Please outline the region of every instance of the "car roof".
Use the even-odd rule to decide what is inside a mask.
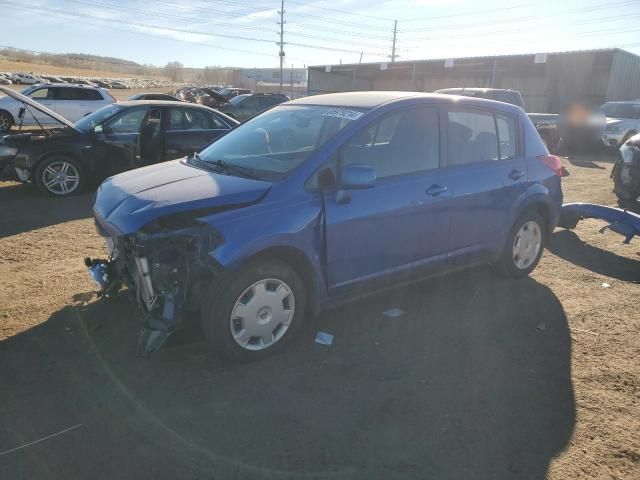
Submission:
[[[489,99],[432,93],[397,91],[362,91],[360,92],[353,92],[335,93],[305,97],[287,102],[285,105],[312,105],[372,109],[381,105],[404,100],[417,99],[432,100],[439,103],[457,103],[472,106],[482,107],[483,106],[505,111],[510,111],[521,110],[520,107],[502,102]]]
[[[101,89],[101,87],[90,85],[75,84],[65,83],[53,83],[48,82],[44,83],[38,83],[31,86],[46,87],[63,87],[67,88],[88,89]]]
[[[451,87],[453,88],[448,88],[436,90],[435,93],[450,92],[460,92],[464,91],[473,92],[517,92],[516,90],[508,89],[487,88],[481,87]]]
[[[209,109],[209,107],[203,105],[185,102],[177,100],[178,101],[170,100],[127,100],[123,101],[119,101],[117,105],[126,106],[131,106],[150,105],[163,106],[172,105],[184,107],[193,107],[198,108]]]

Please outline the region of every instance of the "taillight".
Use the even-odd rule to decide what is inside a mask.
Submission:
[[[549,154],[550,155],[541,155],[536,158],[543,163],[555,173],[558,177],[563,177],[563,169],[560,158],[558,156]]]

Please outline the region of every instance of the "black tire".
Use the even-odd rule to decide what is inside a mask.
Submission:
[[[287,264],[277,260],[259,260],[249,264],[234,274],[225,275],[213,282],[201,309],[201,324],[205,337],[212,346],[216,355],[235,362],[249,362],[263,359],[276,353],[287,347],[300,331],[304,323],[306,303],[306,294],[304,285],[296,271]],[[263,279],[276,279],[286,284],[292,291],[295,303],[294,312],[289,328],[284,332],[283,336],[272,345],[261,350],[249,350],[239,345],[232,335],[231,318],[235,304],[243,295],[248,288]]]
[[[9,112],[4,111],[0,111],[0,133],[6,133],[10,131],[12,126],[15,124],[14,120],[12,116]]]
[[[85,171],[81,164],[78,161],[71,157],[63,155],[54,155],[45,159],[38,164],[33,174],[32,182],[33,182],[41,193],[52,196],[59,197],[67,196],[79,193],[83,191],[86,183],[86,176]],[[66,192],[62,191],[57,193],[54,188],[48,187],[46,186],[44,176],[49,174],[45,172],[49,166],[54,166],[62,162],[66,162],[77,172],[78,180],[77,185],[68,191]]]
[[[535,210],[525,210],[514,223],[510,230],[502,253],[498,261],[495,266],[498,273],[503,276],[510,278],[520,278],[529,275],[536,267],[543,253],[546,244],[547,236],[547,228],[544,220]],[[540,247],[534,259],[523,268],[519,268],[516,264],[514,257],[514,244],[518,233],[523,226],[529,222],[535,222],[538,226],[540,233]]]

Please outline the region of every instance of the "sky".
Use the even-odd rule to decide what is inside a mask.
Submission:
[[[389,62],[392,51],[394,23],[397,19],[396,50],[397,60],[461,57],[619,47],[640,55],[640,0],[540,0],[536,1],[398,0],[285,0],[284,50],[286,67],[348,63],[367,62]],[[65,0],[0,0],[0,26],[3,34],[0,45],[56,53],[83,53],[116,57],[161,67],[171,61],[178,61],[187,67],[221,66],[252,67],[278,67],[280,0]]]

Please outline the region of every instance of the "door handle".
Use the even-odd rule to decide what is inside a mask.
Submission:
[[[433,184],[435,185],[430,186],[426,191],[427,194],[431,196],[437,196],[447,191],[449,189],[445,186],[440,185],[436,184]]]
[[[515,181],[523,177],[525,174],[523,171],[519,170],[513,170],[509,173],[508,177],[513,180]]]

